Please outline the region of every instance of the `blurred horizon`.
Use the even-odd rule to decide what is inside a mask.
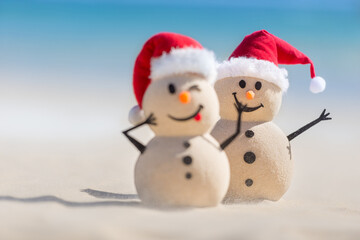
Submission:
[[[69,137],[75,134],[88,136],[114,133],[119,134],[122,128],[128,126],[127,115],[130,108],[136,103],[132,90],[132,70],[135,59],[145,41],[154,34],[163,31],[177,32],[193,37],[205,47],[214,51],[219,61],[226,59],[246,35],[261,29],[265,29],[288,42],[309,56],[315,64],[316,74],[327,79],[327,90],[320,94],[311,94],[308,89],[310,78],[308,65],[281,66],[289,71],[290,88],[284,96],[282,109],[279,115],[280,121],[289,118],[288,113],[295,108],[303,109],[306,104],[320,110],[324,107],[351,108],[346,102],[359,102],[358,92],[360,88],[358,81],[360,56],[360,19],[359,2],[350,0],[340,1],[267,1],[263,0],[253,1],[172,1],[159,0],[150,2],[144,0],[128,1],[105,0],[54,0],[16,1],[2,0],[0,4],[0,109],[0,131],[3,136],[19,138],[41,136],[45,138],[56,138],[63,135]],[[343,93],[339,99],[339,92]]]

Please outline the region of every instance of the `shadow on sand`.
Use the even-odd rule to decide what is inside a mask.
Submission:
[[[43,196],[27,198],[21,198],[9,196],[0,196],[0,201],[10,201],[14,202],[33,203],[38,203],[53,202],[69,207],[100,207],[115,206],[119,207],[124,206],[129,206],[140,207],[142,206],[140,202],[141,201],[108,201],[86,202],[79,202],[69,201],[59,198],[58,197],[49,195],[50,196]]]
[[[117,199],[115,200],[102,201],[84,202],[78,202],[65,200],[55,196],[50,195],[35,197],[26,198],[22,198],[10,196],[0,196],[0,201],[6,201],[28,203],[47,203],[52,202],[60,204],[67,207],[136,207],[156,209],[162,211],[177,211],[190,210],[194,207],[178,206],[172,206],[160,205],[156,203],[150,204],[142,204],[137,194],[124,194],[107,192],[90,189],[84,189],[80,191],[90,195],[96,198],[107,199]]]
[[[86,193],[94,197],[104,199],[120,199],[125,200],[134,199],[139,200],[138,195],[134,194],[123,194],[107,192],[90,189],[83,189],[81,191]]]

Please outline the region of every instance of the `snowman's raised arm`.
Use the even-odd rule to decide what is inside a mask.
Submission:
[[[330,113],[326,113],[326,109],[324,109],[320,116],[318,118],[311,122],[294,132],[287,136],[288,140],[290,141],[299,135],[315,125],[324,120],[330,120],[333,118],[329,117]]]
[[[243,111],[246,106],[247,105],[243,106],[242,105],[241,103],[237,101],[235,94],[234,96],[236,101],[235,105],[234,103],[236,110],[237,108],[238,116],[237,125],[235,133],[232,135],[222,143],[221,142],[220,146],[223,151],[227,146],[229,146],[232,141],[240,134],[241,130],[241,116]]]
[[[128,131],[129,132],[145,124],[147,124],[156,125],[155,120],[156,120],[152,113],[150,116],[143,122],[131,128],[124,131],[123,132],[123,133],[134,146],[142,153],[145,151],[146,147],[141,143],[132,137],[128,135]]]

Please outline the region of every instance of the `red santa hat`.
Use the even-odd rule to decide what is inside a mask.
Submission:
[[[143,97],[147,88],[151,82],[160,80],[165,77],[176,74],[193,73],[199,74],[210,81],[214,81],[216,77],[216,63],[214,53],[203,48],[199,42],[189,37],[174,33],[164,33],[166,32],[153,35],[144,45],[136,60],[133,75],[133,88],[138,105],[132,108],[129,114],[129,121],[134,124],[138,123],[144,120],[144,114],[142,110],[142,103]]]
[[[246,36],[237,48],[236,48],[227,61],[225,61],[218,66],[218,75],[217,79],[222,79],[228,77],[247,76],[264,79],[279,86],[284,93],[288,89],[289,83],[286,69],[280,68],[279,69],[278,64],[284,64],[288,65],[299,64],[310,64],[310,74],[312,79],[310,85],[310,92],[317,93],[324,91],[326,84],[324,79],[315,75],[314,65],[310,58],[283,40],[271,34],[265,30],[260,30]]]

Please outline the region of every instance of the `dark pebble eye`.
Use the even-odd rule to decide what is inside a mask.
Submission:
[[[243,80],[242,79],[239,83],[239,85],[241,88],[245,88],[246,86],[246,82]]]
[[[174,94],[176,91],[174,84],[169,84],[168,89],[169,87],[169,92],[172,94]]]
[[[256,90],[260,90],[262,86],[262,83],[258,81],[257,83],[256,81],[255,88]]]

